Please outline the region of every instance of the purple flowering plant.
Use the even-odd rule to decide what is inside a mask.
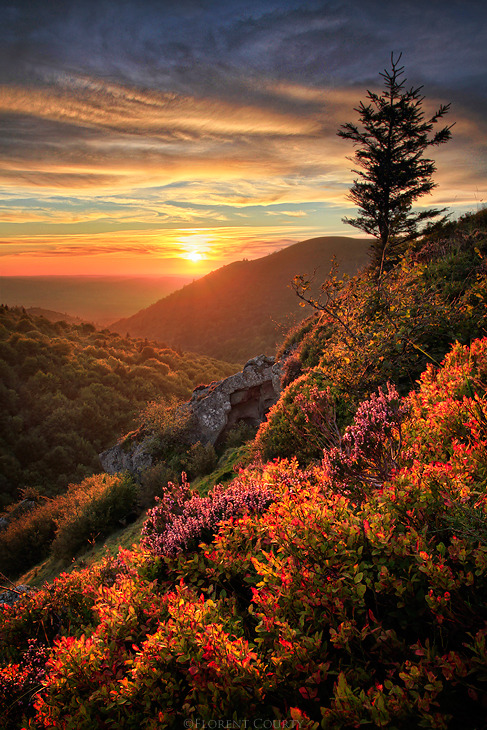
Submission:
[[[162,498],[158,498],[156,506],[148,511],[148,517],[142,529],[142,546],[154,555],[173,557],[182,551],[194,548],[202,541],[211,541],[220,523],[249,513],[262,513],[273,500],[275,495],[271,486],[253,478],[243,480],[236,478],[228,489],[218,484],[205,498],[193,493],[183,472],[181,486],[169,483]]]
[[[373,394],[358,407],[352,423],[347,427],[338,445],[324,451],[323,465],[328,481],[340,489],[361,497],[371,488],[380,488],[390,477],[393,471],[398,465],[398,458],[402,448],[401,425],[407,413],[407,407],[400,397],[394,385],[387,383],[386,389],[379,388],[377,394]]]

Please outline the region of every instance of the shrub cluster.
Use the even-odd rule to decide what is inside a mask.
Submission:
[[[64,560],[70,560],[81,550],[100,537],[104,537],[123,523],[136,509],[138,493],[136,483],[129,476],[104,474],[89,477],[78,485],[72,485],[67,493],[51,499],[42,499],[29,511],[12,520],[6,528],[0,532],[0,571],[11,577],[18,575],[50,554]]]
[[[18,663],[10,664],[5,667],[0,667],[0,705],[2,709],[2,725],[5,730],[15,730],[24,712],[28,710],[36,693],[41,689],[41,683],[45,675],[45,666],[48,655],[48,648],[36,639],[32,638],[27,640],[27,648],[23,653]]]
[[[269,411],[266,421],[260,426],[253,444],[253,451],[264,460],[272,459],[277,455],[283,458],[291,458],[295,456],[304,463],[314,459],[321,459],[324,448],[336,445],[340,442],[340,431],[338,426],[337,401],[337,390],[329,385],[322,372],[318,368],[300,377],[286,388],[280,399]]]
[[[361,407],[339,446],[329,448],[329,460],[303,471],[295,461],[278,461],[243,471],[226,492],[214,492],[206,501],[192,494],[187,482],[172,486],[148,519],[146,548],[129,551],[95,569],[62,576],[52,585],[0,611],[0,664],[13,701],[26,689],[30,704],[15,703],[9,710],[18,727],[91,730],[94,726],[151,730],[214,722],[285,723],[306,728],[380,727],[481,728],[485,720],[487,644],[487,342],[484,338],[467,347],[456,345],[440,370],[429,367],[422,376],[419,389],[401,403],[391,387],[377,394]],[[31,637],[44,644],[47,657],[43,678],[25,675]],[[329,461],[342,478],[331,480]],[[34,681],[39,681],[40,689],[32,696]]]
[[[334,446],[324,451],[323,467],[334,490],[343,487],[346,493],[352,493],[356,499],[364,489],[364,485],[368,485],[367,492],[384,484],[398,464],[401,447],[401,426],[408,407],[401,400],[394,386],[388,383],[385,392],[380,387],[377,394],[373,394],[359,406],[351,424],[346,428],[338,446]]]
[[[183,482],[181,486],[169,483],[162,498],[156,498],[157,505],[150,510],[142,531],[142,546],[149,550],[152,554],[160,556],[173,556],[184,550],[195,547],[203,540],[211,540],[220,522],[238,517],[248,512],[262,512],[274,500],[274,493],[268,484],[250,477],[236,479],[228,489],[217,485],[206,498],[192,493],[183,473]]]
[[[148,403],[141,413],[141,425],[140,429],[142,433],[151,435],[151,451],[154,458],[165,465],[165,469],[175,475],[179,474],[184,470],[192,479],[209,473],[215,468],[217,461],[217,456],[214,446],[210,443],[204,444],[199,441],[195,442],[195,434],[198,430],[194,415],[186,403],[173,399],[162,398]]]
[[[64,514],[57,521],[57,532],[51,547],[52,554],[57,558],[70,559],[81,549],[87,545],[108,534],[125,523],[126,519],[134,514],[137,502],[137,488],[135,482],[127,475],[109,475],[103,474],[89,478],[64,497],[66,501]]]

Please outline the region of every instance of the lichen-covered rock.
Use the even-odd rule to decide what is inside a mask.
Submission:
[[[242,371],[223,380],[195,390],[189,402],[189,406],[197,422],[198,439],[203,443],[217,444],[235,424],[242,420],[252,425],[258,425],[265,420],[267,411],[279,399],[280,387],[281,364],[272,358],[262,355],[248,361]]]
[[[22,584],[15,586],[15,588],[11,590],[7,590],[0,592],[0,605],[12,606],[21,599],[23,595],[34,592],[38,589],[31,586]]]
[[[151,438],[146,437],[140,443],[134,442],[128,443],[125,439],[110,448],[99,455],[100,461],[105,472],[112,474],[119,472],[127,471],[136,476],[137,476],[152,465],[153,458],[150,452],[150,448]]]
[[[242,371],[223,380],[196,388],[186,406],[193,416],[194,426],[191,436],[191,442],[216,445],[223,440],[229,430],[241,421],[253,426],[257,426],[264,421],[269,408],[277,402],[281,388],[282,361],[276,362],[274,358],[261,355],[248,361]],[[110,474],[126,470],[136,476],[154,464],[151,452],[151,445],[153,438],[151,434],[142,435],[138,433],[136,438],[130,440],[126,438],[99,456],[103,469]]]

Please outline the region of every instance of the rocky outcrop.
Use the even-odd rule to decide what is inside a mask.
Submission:
[[[135,441],[130,442],[124,439],[98,456],[105,472],[112,474],[123,471],[127,471],[136,476],[152,465],[153,459],[149,447],[150,441],[147,437],[139,443]]]
[[[12,606],[22,598],[26,594],[32,593],[37,591],[37,589],[30,586],[22,584],[16,586],[11,590],[5,590],[0,593],[0,605]]]
[[[204,443],[216,444],[223,439],[227,432],[240,421],[256,426],[263,422],[270,407],[278,401],[280,390],[281,364],[272,358],[262,355],[248,361],[242,371],[223,380],[195,390],[189,402],[189,407],[197,423],[197,439]]]
[[[195,425],[191,440],[195,443],[199,441],[204,444],[218,445],[225,437],[229,430],[242,421],[253,426],[257,426],[264,421],[269,408],[276,403],[280,395],[282,362],[266,356],[261,355],[248,361],[242,371],[221,381],[214,382],[209,385],[196,388],[186,406],[192,414]],[[100,455],[100,460],[105,471],[111,473],[127,470],[136,476],[152,465],[151,444],[153,436],[145,434],[142,439],[130,441],[126,438]]]

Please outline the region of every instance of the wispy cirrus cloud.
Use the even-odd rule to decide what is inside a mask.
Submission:
[[[93,0],[38,3],[10,0],[3,10],[0,38],[0,234],[13,245],[52,251],[45,257],[80,258],[82,248],[100,261],[111,247],[114,256],[156,256],[155,250],[177,257],[184,248],[153,248],[152,236],[167,243],[188,228],[217,230],[231,256],[254,256],[279,244],[322,233],[355,233],[340,222],[352,210],[347,195],[352,178],[352,147],[335,136],[338,126],[357,117],[354,108],[370,88],[380,88],[379,72],[388,62],[391,51],[402,52],[411,85],[425,84],[427,110],[452,100],[453,142],[435,151],[438,187],[425,203],[447,205],[461,211],[487,196],[487,91],[482,73],[487,63],[486,13],[481,2],[424,3],[419,0],[399,0],[395,3],[318,0],[184,0],[171,4],[153,0]]]
[[[251,136],[279,134],[292,135],[309,133],[318,129],[316,120],[300,116],[290,109],[286,113],[254,104],[234,103],[218,98],[201,98],[168,92],[143,91],[121,85],[79,76],[67,76],[63,74],[47,87],[3,86],[1,100],[2,110],[7,113],[28,114],[36,117],[115,131],[119,130],[126,134],[148,134],[163,141],[190,141],[193,136],[203,137],[244,135]]]
[[[300,210],[278,210],[274,211],[267,211],[267,215],[278,216],[285,216],[299,218],[306,217],[307,215],[306,211]]]

